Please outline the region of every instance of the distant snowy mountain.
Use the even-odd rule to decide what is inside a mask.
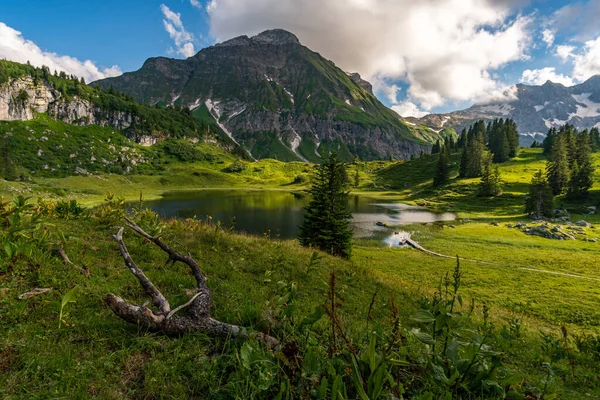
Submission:
[[[570,87],[566,87],[561,84],[548,81],[540,86],[533,86],[521,84],[516,85],[516,99],[499,103],[481,104],[472,106],[468,109],[445,114],[431,114],[419,119],[413,118],[404,118],[408,122],[423,124],[435,130],[446,127],[453,127],[459,132],[464,127],[480,119],[488,120],[496,118],[511,118],[518,124],[522,146],[528,146],[535,140],[542,140],[549,128],[556,127],[569,123],[580,129],[600,127],[600,75],[596,75],[581,84]]]

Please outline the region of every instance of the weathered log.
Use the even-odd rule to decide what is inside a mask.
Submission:
[[[184,256],[169,247],[158,237],[151,236],[131,220],[126,218],[125,226],[154,244],[166,253],[173,262],[182,262],[190,268],[197,284],[197,293],[186,303],[172,310],[167,299],[154,285],[132,259],[123,240],[124,227],[120,227],[117,233],[113,237],[119,245],[119,249],[127,267],[138,280],[145,292],[151,299],[151,303],[158,310],[152,310],[145,305],[134,305],[113,294],[107,295],[105,299],[107,304],[115,314],[126,321],[143,327],[151,331],[164,333],[168,335],[179,335],[191,332],[202,332],[215,337],[247,338],[251,336],[244,327],[239,326],[215,320],[210,315],[212,304],[212,296],[206,282],[206,278],[199,265],[190,254]],[[252,335],[272,348],[278,344],[275,338],[261,333],[257,333]],[[185,313],[181,317],[175,314],[185,309]]]

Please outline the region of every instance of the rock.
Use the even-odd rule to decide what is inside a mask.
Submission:
[[[80,167],[76,167],[75,170],[76,173],[84,175],[89,175],[89,172],[86,170]]]
[[[591,224],[584,220],[581,220],[577,222],[574,224],[580,227],[591,228],[593,227],[592,224]]]
[[[497,222],[495,221],[491,223],[491,225],[495,226],[499,226],[501,225]]]
[[[596,212],[596,208],[597,210],[596,206],[590,206],[586,207],[586,209],[589,215],[590,214],[595,214]]]
[[[528,227],[527,226],[527,224],[523,222],[518,222],[515,226],[515,227],[520,228]]]
[[[448,228],[454,229],[456,227],[453,225],[448,225]]]
[[[598,238],[585,238],[582,240],[586,242],[590,242],[594,243],[598,242]]]

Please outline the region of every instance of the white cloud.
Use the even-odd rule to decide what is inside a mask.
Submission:
[[[81,61],[76,58],[64,55],[60,55],[51,52],[43,51],[33,42],[24,38],[20,32],[8,26],[4,23],[0,22],[0,57],[12,61],[23,63],[29,62],[33,65],[39,67],[45,65],[49,67],[51,71],[63,71],[68,74],[82,77],[88,82],[108,77],[122,75],[121,69],[115,65],[109,68],[100,68],[93,62],[89,60]]]
[[[531,70],[529,69],[524,71],[521,78],[521,81],[528,84],[537,85],[541,85],[549,80],[555,83],[560,83],[566,86],[570,86],[574,85],[573,79],[565,75],[556,73],[555,67],[544,67],[546,68]]]
[[[165,29],[168,33],[170,37],[174,42],[176,48],[174,52],[185,57],[190,57],[195,54],[195,50],[193,42],[195,37],[185,29],[181,20],[181,14],[174,12],[168,8],[165,4],[161,4],[160,8],[164,16],[163,23]]]
[[[390,107],[402,117],[414,117],[419,118],[424,116],[428,114],[426,111],[420,110],[418,106],[414,103],[408,100]]]
[[[542,32],[542,39],[546,44],[547,47],[549,47],[553,45],[555,38],[555,32],[549,29],[544,29]]]
[[[579,81],[584,81],[588,79],[592,76],[600,73],[600,35],[596,39],[587,41],[579,52],[570,54],[573,59],[573,78]]]
[[[569,57],[573,56],[573,53],[576,48],[574,46],[566,45],[560,45],[556,46],[556,55],[564,62],[566,62],[569,58]]]
[[[302,0],[211,0],[206,7],[210,20],[212,35],[219,41],[243,34],[253,35],[267,29],[282,28],[294,32],[304,44],[332,60],[344,70],[360,72],[368,81],[378,77],[387,81],[405,81],[408,85],[407,96],[427,110],[449,101],[471,101],[502,86],[491,76],[491,72],[513,61],[524,59],[531,40],[532,20],[526,16],[512,16],[510,1],[480,0],[431,0],[425,1],[403,0]]]
[[[202,5],[199,0],[190,0],[190,4],[194,7],[200,9],[202,8]]]

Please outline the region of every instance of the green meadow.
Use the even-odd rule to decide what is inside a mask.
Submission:
[[[451,183],[438,191],[430,186],[437,157],[429,156],[406,162],[386,161],[348,164],[350,178],[358,171],[359,183],[351,192],[375,198],[387,198],[457,214],[457,221],[435,224],[416,224],[400,227],[427,249],[450,257],[444,259],[406,248],[387,248],[377,241],[355,240],[352,258],[348,262],[300,247],[295,241],[282,241],[235,234],[208,221],[162,221],[141,211],[135,217],[182,252],[187,251],[201,263],[214,297],[213,317],[297,342],[304,362],[298,371],[288,372],[289,362],[278,353],[263,350],[259,342],[211,338],[199,333],[174,338],[142,330],[118,318],[104,305],[103,296],[112,292],[140,305],[147,299],[124,263],[111,236],[122,221],[118,203],[103,201],[109,192],[126,200],[155,199],[170,191],[210,188],[238,188],[264,190],[305,190],[310,182],[311,164],[270,160],[244,162],[211,145],[193,145],[204,159],[186,161],[159,148],[137,149],[141,152],[153,152],[158,168],[150,173],[113,174],[99,173],[64,177],[34,176],[24,181],[0,181],[4,202],[20,195],[55,203],[73,199],[89,209],[66,214],[51,210],[19,232],[4,229],[4,239],[12,237],[18,248],[5,248],[0,273],[0,398],[295,398],[331,398],[333,380],[345,383],[347,398],[359,398],[347,352],[331,356],[332,322],[326,315],[308,327],[301,323],[331,297],[331,272],[335,272],[339,319],[349,342],[366,348],[376,335],[380,352],[386,342],[405,363],[394,367],[393,380],[402,383],[390,391],[398,398],[444,398],[444,383],[435,381],[427,361],[432,351],[411,332],[427,327],[414,319],[416,310],[428,307],[432,298],[447,291],[458,255],[462,262],[460,322],[454,329],[457,338],[472,340],[473,332],[486,332],[486,338],[512,380],[494,375],[499,384],[516,389],[521,397],[575,399],[600,396],[598,365],[600,361],[600,269],[600,244],[582,240],[600,237],[600,227],[584,228],[575,240],[559,241],[529,235],[508,226],[527,219],[522,210],[528,185],[534,173],[546,165],[540,149],[521,149],[518,157],[500,166],[504,192],[493,200],[476,197],[477,180],[456,179],[459,154],[455,154]],[[170,265],[160,251],[127,231],[126,240],[132,256],[174,305],[188,301],[193,280],[182,264]],[[582,214],[586,206],[598,205],[600,158],[595,153],[596,182],[589,198],[577,205],[558,197],[555,204],[572,210],[572,221],[600,222],[598,216]],[[59,258],[54,250],[63,246],[73,263],[90,271],[89,278]],[[53,290],[21,301],[17,296],[38,286]],[[455,390],[454,398],[491,398],[489,392],[465,395]],[[36,244],[27,239],[47,229],[48,237]],[[357,366],[366,383],[369,373],[367,361]],[[60,327],[61,302],[72,288],[75,296],[64,305]],[[482,355],[480,367],[493,362]],[[390,339],[399,333],[401,342]]]

